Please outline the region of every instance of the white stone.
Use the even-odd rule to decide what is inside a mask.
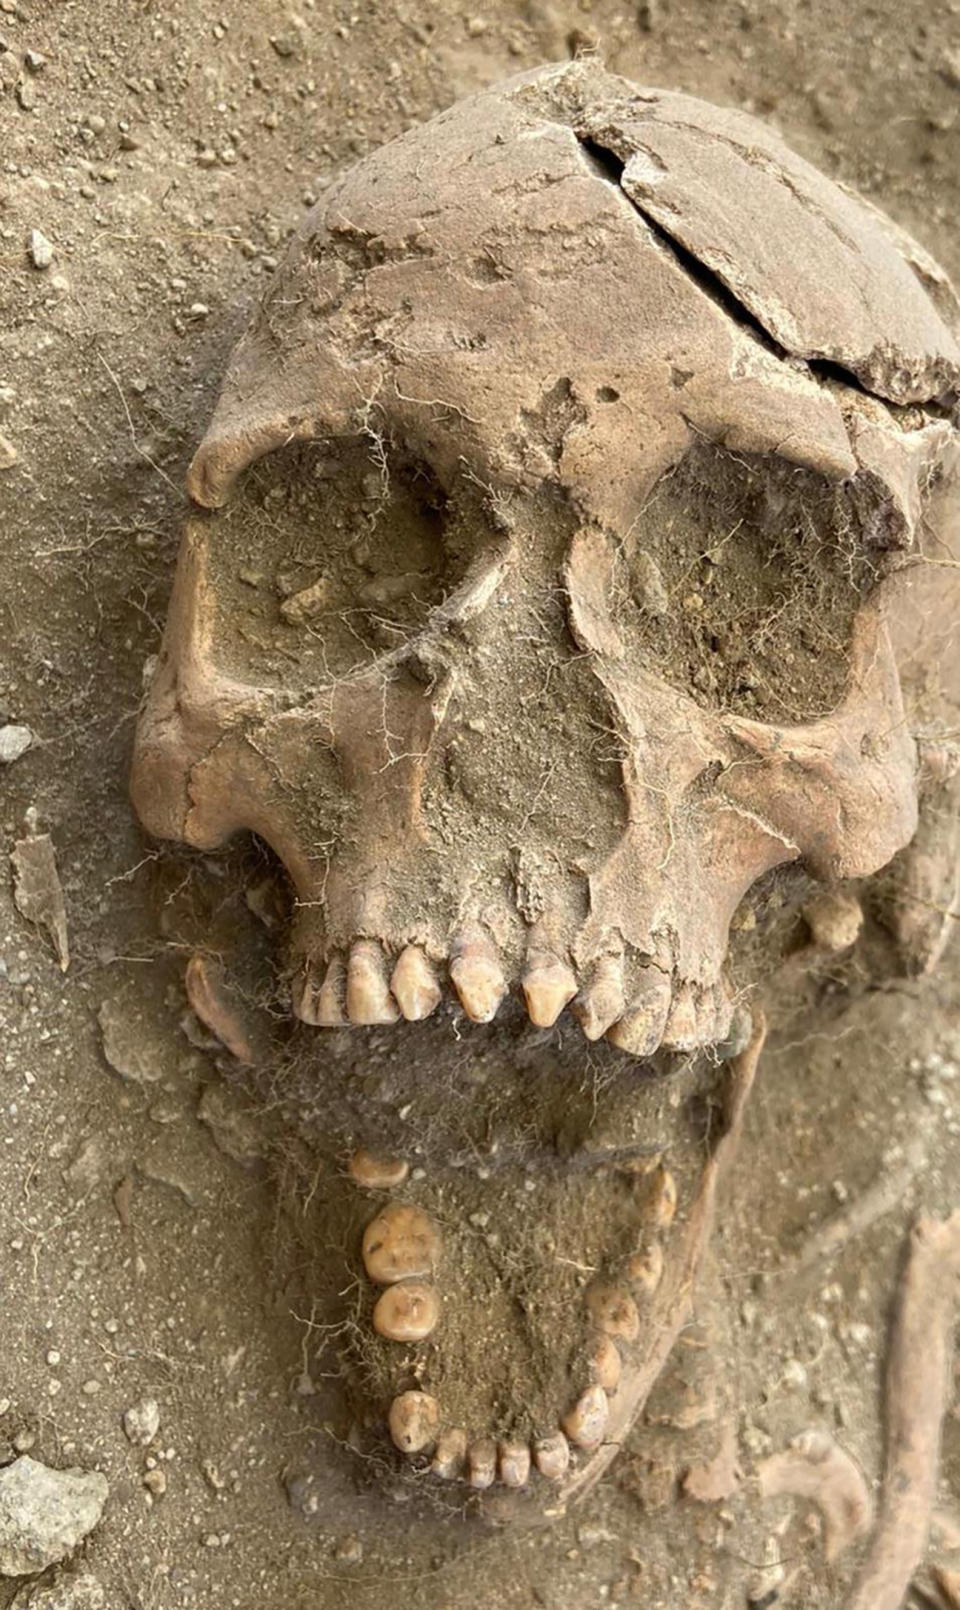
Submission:
[[[0,1575],[13,1576],[34,1574],[64,1559],[98,1525],[108,1493],[107,1479],[99,1472],[77,1469],[55,1470],[25,1455],[0,1471]]]

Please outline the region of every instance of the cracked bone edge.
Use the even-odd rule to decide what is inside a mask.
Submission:
[[[855,1540],[869,1532],[873,1517],[872,1502],[863,1473],[850,1454],[822,1430],[808,1430],[796,1437],[787,1449],[764,1460],[757,1472],[761,1493],[765,1499],[785,1495],[813,1501],[822,1514],[824,1526],[824,1558],[830,1564]]]
[[[952,1335],[957,1306],[957,1285],[960,1274],[960,1210],[945,1220],[921,1218],[911,1228],[888,1354],[886,1377],[886,1455],[877,1526],[845,1610],[899,1610],[926,1546],[937,1483],[942,1422],[947,1409],[952,1357]]]

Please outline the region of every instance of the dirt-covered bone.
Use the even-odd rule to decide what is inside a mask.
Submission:
[[[201,512],[188,521],[164,644],[138,732],[133,794],[148,828],[207,850],[250,830],[274,848],[295,890],[288,973],[295,1016],[330,1033],[319,1131],[339,1162],[310,1193],[314,1215],[355,1192],[335,1295],[352,1292],[343,1357],[353,1392],[424,1472],[480,1490],[555,1481],[564,1499],[586,1491],[629,1430],[691,1304],[722,1166],[730,1159],[760,1044],[733,1002],[753,981],[728,958],[730,923],[748,891],[795,868],[794,894],[873,875],[899,855],[901,939],[943,874],[948,765],[932,766],[960,726],[952,627],[943,626],[960,556],[954,404],[960,365],[947,282],[894,227],[801,162],[753,121],[635,86],[582,63],[525,75],[449,110],[336,178],[292,245],[232,364],[189,482]],[[335,1066],[379,1056],[393,1033],[405,1035],[395,1101],[368,1111],[361,1078],[338,1090]],[[720,1042],[735,1057],[726,1123],[717,1139],[719,1061],[645,1065],[662,1048],[689,1053]],[[396,1268],[368,1259],[383,1216],[403,1213]],[[423,1165],[408,1170],[402,1120],[412,1096],[422,1128]],[[487,1233],[490,1195],[512,1207],[510,1225]],[[562,1081],[562,1120],[535,1080]],[[914,942],[919,967],[940,942],[925,931]],[[909,856],[925,789],[922,858]]]
[[[468,1016],[485,1022],[521,983],[534,1021],[548,1027],[569,1003],[585,1031],[640,1055],[724,1039],[731,1015],[722,973],[730,918],[746,890],[773,867],[797,859],[826,882],[873,873],[908,843],[916,827],[917,758],[892,639],[926,492],[955,448],[944,404],[960,374],[949,293],[868,207],[834,187],[751,119],[624,83],[589,63],[530,74],[464,103],[370,157],[332,184],[294,244],[233,360],[189,483],[200,503],[222,505],[246,464],[298,437],[323,437],[328,459],[315,467],[328,511],[304,530],[301,499],[283,532],[283,487],[267,487],[259,533],[242,501],[225,518],[189,522],[165,645],[139,737],[133,792],[151,829],[211,848],[243,828],[261,834],[284,861],[297,893],[295,1011],[313,1024],[384,1023],[436,1010],[446,968]]]

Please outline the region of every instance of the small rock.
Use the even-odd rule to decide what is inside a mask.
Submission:
[[[35,741],[33,731],[27,726],[9,723],[0,727],[0,763],[9,764],[21,758]],[[0,447],[0,462],[2,462],[2,447]]]
[[[65,903],[56,863],[56,856],[52,840],[48,834],[34,834],[26,839],[16,841],[10,857],[14,874],[14,901],[22,916],[46,929],[53,941],[61,969],[64,973],[69,965],[69,949]]]
[[[35,268],[39,270],[47,269],[53,261],[54,249],[49,239],[39,229],[32,229],[28,237],[28,252]]]
[[[165,1470],[159,1465],[146,1472],[143,1478],[143,1486],[155,1497],[161,1497],[166,1493],[168,1484]]]
[[[59,1575],[54,1581],[28,1586],[21,1590],[14,1601],[13,1610],[102,1610],[106,1603],[104,1590],[98,1579],[85,1570],[78,1575]]]
[[[0,470],[6,470],[12,467],[18,460],[19,455],[11,442],[4,436],[0,435]]]
[[[198,1117],[209,1129],[214,1142],[220,1151],[245,1167],[252,1167],[264,1157],[264,1138],[249,1109],[223,1085],[211,1084],[203,1091],[198,1108]]]
[[[334,1557],[339,1561],[350,1564],[359,1564],[363,1559],[363,1546],[357,1535],[352,1533],[339,1540],[335,1546]]]
[[[46,64],[47,58],[42,54],[32,49],[27,49],[24,54],[24,62],[28,70],[32,73],[36,74],[42,71]]]
[[[106,1061],[122,1077],[142,1085],[157,1082],[168,1072],[171,1059],[169,1035],[162,1039],[159,1027],[148,1018],[144,1009],[128,993],[104,999],[99,1009],[98,1019],[102,1034],[102,1049]]]
[[[16,88],[16,98],[21,108],[25,111],[31,111],[35,108],[37,99],[35,87],[30,83],[21,79]]]
[[[277,55],[284,59],[289,59],[297,53],[299,46],[298,36],[290,31],[283,34],[270,37],[270,42]]]
[[[35,1574],[64,1559],[98,1524],[108,1495],[108,1484],[101,1472],[77,1469],[54,1470],[24,1455],[0,1471],[0,1574],[10,1576]]]
[[[942,78],[953,88],[960,89],[960,50],[954,49],[948,49],[943,52],[939,63],[938,70]]]
[[[158,1403],[153,1398],[144,1398],[127,1410],[123,1416],[123,1427],[128,1440],[135,1446],[145,1447],[151,1443],[156,1435],[160,1424],[160,1411]]]

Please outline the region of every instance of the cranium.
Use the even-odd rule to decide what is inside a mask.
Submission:
[[[210,850],[242,830],[258,833],[283,861],[296,895],[290,957],[294,1012],[307,1025],[380,1025],[430,1016],[443,1001],[445,971],[468,1018],[489,1023],[508,993],[521,991],[533,1025],[549,1030],[569,1007],[586,1034],[639,1058],[728,1040],[736,991],[725,973],[731,917],[757,880],[794,861],[823,884],[873,875],[912,840],[922,768],[900,670],[930,665],[918,648],[928,617],[914,569],[924,521],[948,556],[956,435],[950,412],[960,372],[955,300],[940,270],[888,221],[820,175],[753,119],[673,93],[640,90],[590,63],[533,72],[464,102],[386,146],[331,183],[292,246],[230,364],[213,420],[189,471],[190,494],[207,511],[224,508],[243,469],[284,448],[297,468],[300,502],[193,517],[187,525],[164,644],[139,729],[132,792],[151,832]],[[290,445],[316,438],[326,456],[306,462]]]

